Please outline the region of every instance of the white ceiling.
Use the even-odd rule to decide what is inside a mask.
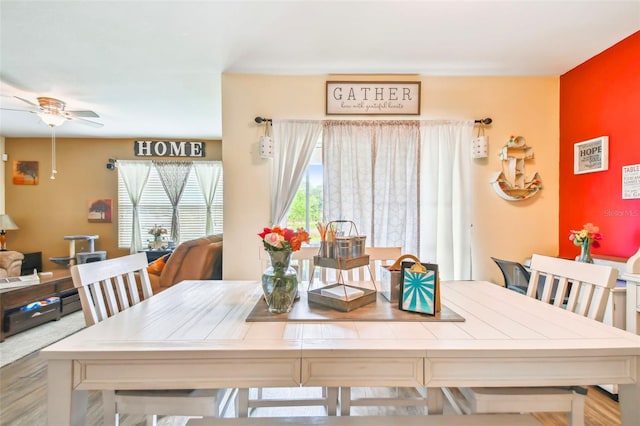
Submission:
[[[57,129],[57,136],[112,138],[221,138],[221,73],[244,73],[289,75],[312,74],[368,74],[393,73],[431,75],[561,75],[640,29],[640,0],[558,1],[334,1],[114,1],[0,0],[0,108],[29,108],[15,95],[34,100],[36,96],[50,96],[67,102],[67,110],[93,110],[99,114],[104,127],[98,129],[70,121]],[[0,137],[47,137],[51,132],[34,113],[1,110],[0,115]]]

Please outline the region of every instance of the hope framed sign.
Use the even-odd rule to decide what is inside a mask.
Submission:
[[[574,174],[581,174],[608,170],[608,136],[602,136],[597,138],[596,138],[574,144]]]

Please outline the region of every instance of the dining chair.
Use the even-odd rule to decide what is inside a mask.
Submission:
[[[319,251],[319,247],[310,246],[300,247],[300,250],[292,252],[292,260],[291,265],[298,271],[298,280],[299,284],[309,283],[311,279],[311,276],[314,272],[314,256],[318,255]]]
[[[97,262],[75,265],[71,267],[72,280],[78,292],[87,327],[92,326],[153,296],[147,269],[147,258],[145,252],[125,256]],[[104,425],[118,425],[120,413],[147,415],[147,425],[156,425],[158,415],[219,417],[223,406],[230,400],[235,391],[228,389],[191,390],[180,389],[176,390],[129,390],[103,391]]]
[[[530,276],[530,273],[522,264],[518,262],[500,259],[494,257],[490,257],[497,265],[500,269],[504,279],[506,288],[518,292],[522,294],[526,294]]]
[[[401,387],[380,387],[376,388],[348,387],[342,386],[340,390],[340,411],[343,416],[350,415],[352,407],[377,407],[381,406],[408,407],[427,407],[427,393],[424,387],[411,388]],[[365,247],[365,254],[369,255],[369,265],[364,267],[356,268],[347,271],[347,282],[355,282],[373,280],[379,290],[382,276],[381,269],[394,263],[401,255],[401,247]]]
[[[309,407],[318,406],[323,407],[327,415],[337,415],[339,387],[306,387],[303,392],[300,388],[292,388],[261,387],[259,388],[239,389],[237,398],[238,416],[243,417],[251,416],[255,409],[262,407]],[[317,274],[319,278],[326,277],[319,268],[314,268],[314,258],[319,252],[319,247],[305,246],[292,253],[291,266],[297,271],[299,292],[306,291],[313,274]],[[261,250],[261,263],[268,262],[268,257]]]
[[[530,265],[531,273],[526,295],[535,299],[540,292],[538,287],[542,286],[541,302],[556,306],[597,321],[603,320],[608,298],[616,283],[618,272],[613,267],[579,262],[534,254]],[[493,413],[568,412],[570,426],[584,426],[584,409],[586,389],[578,386],[564,387],[516,387],[486,388],[480,387],[451,389],[443,387],[443,393],[458,414]]]

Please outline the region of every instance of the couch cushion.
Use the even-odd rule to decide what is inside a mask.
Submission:
[[[24,256],[22,253],[15,251],[0,251],[0,270],[2,270],[0,276],[5,277],[20,276],[21,271],[22,263]]]
[[[160,275],[165,266],[168,259],[171,254],[169,252],[168,254],[164,255],[150,263],[147,268],[147,271],[149,274]]]
[[[149,275],[155,293],[171,286],[183,280],[222,279],[222,234],[216,234],[184,242],[177,247],[167,262],[160,276]]]

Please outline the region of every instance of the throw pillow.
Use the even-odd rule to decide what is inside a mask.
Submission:
[[[147,272],[150,274],[160,275],[170,255],[171,254],[167,254],[163,256],[150,263],[147,268]]]

